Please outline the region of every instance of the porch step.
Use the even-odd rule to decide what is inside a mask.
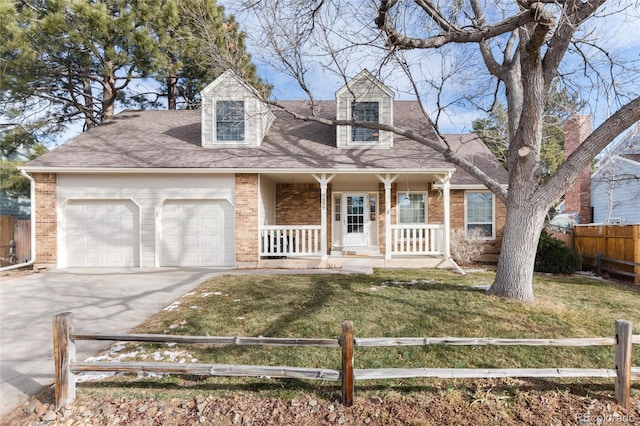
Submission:
[[[380,257],[381,255],[378,247],[345,247],[338,253],[341,253],[343,257],[360,257],[365,258],[376,257]]]

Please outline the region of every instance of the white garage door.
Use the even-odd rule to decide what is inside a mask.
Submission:
[[[65,247],[68,267],[122,267],[139,266],[139,209],[131,200],[71,200],[64,209],[65,227]]]
[[[165,202],[161,209],[160,240],[160,266],[232,266],[234,262],[234,218],[233,207],[227,201],[217,200],[178,200]]]

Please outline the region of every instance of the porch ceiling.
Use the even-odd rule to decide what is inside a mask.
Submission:
[[[277,183],[317,183],[312,174],[318,175],[320,173],[282,173],[261,173],[261,175],[266,177]],[[380,182],[376,175],[382,173],[365,173],[331,172],[326,174],[329,176],[335,173],[335,176],[330,183],[363,183]],[[413,182],[433,182],[439,180],[443,174],[433,173],[399,173],[389,173],[393,176],[398,175],[396,182],[404,184],[408,181],[409,185]]]

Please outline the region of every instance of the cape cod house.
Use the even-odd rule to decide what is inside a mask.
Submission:
[[[248,85],[228,70],[203,90],[201,111],[126,111],[27,164],[24,169],[32,177],[35,189],[34,220],[37,241],[36,262],[60,267],[107,266],[121,267],[204,266],[257,267],[272,266],[340,266],[345,259],[353,258],[381,266],[405,265],[409,261],[421,266],[450,266],[450,231],[455,228],[480,229],[497,247],[506,215],[503,204],[473,177],[444,161],[442,156],[424,145],[389,132],[348,126],[336,127],[294,118],[289,112],[271,110]],[[315,108],[319,117],[386,123],[412,129],[428,139],[436,137],[423,118],[418,102],[394,100],[394,94],[365,70],[337,92],[334,101],[319,101]],[[448,144],[502,184],[507,184],[507,173],[474,134],[447,135]],[[280,102],[289,110],[308,115],[307,101]]]

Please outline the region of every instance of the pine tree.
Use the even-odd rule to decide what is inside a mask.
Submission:
[[[549,176],[555,173],[564,160],[564,144],[563,127],[565,122],[584,105],[578,101],[576,96],[570,94],[565,90],[558,90],[557,86],[552,88],[544,109],[543,141],[541,147],[540,157],[542,170],[541,181],[545,181]],[[485,118],[476,119],[472,123],[473,130],[498,159],[507,169],[507,159],[509,132],[507,111],[503,103],[497,102]]]
[[[232,18],[225,17],[222,9],[212,0],[102,0],[84,1],[62,0],[36,0],[28,2],[12,2],[0,0],[0,12],[5,19],[0,21],[0,35],[4,41],[0,46],[0,114],[32,124],[38,119],[44,135],[64,130],[71,123],[82,119],[84,131],[98,125],[115,114],[116,105],[159,108],[166,96],[170,106],[175,108],[179,96],[187,107],[198,101],[198,92],[224,69],[232,67],[249,81],[261,85],[244,45],[244,37]],[[164,81],[164,88],[158,89],[154,80]]]

